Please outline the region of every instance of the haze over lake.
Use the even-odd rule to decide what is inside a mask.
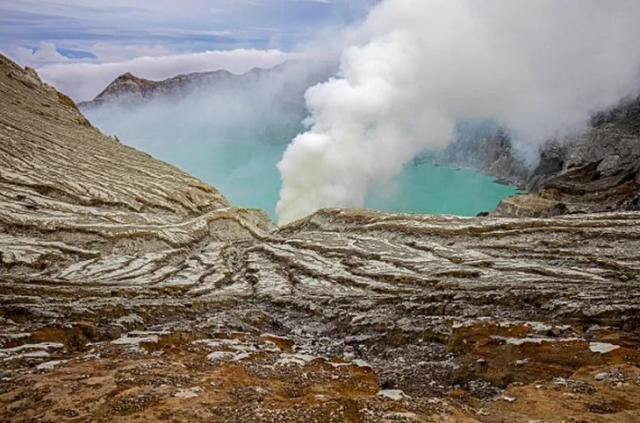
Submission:
[[[236,206],[264,209],[275,220],[275,210],[281,187],[280,175],[276,167],[287,147],[286,138],[277,143],[270,143],[241,136],[233,135],[233,131],[225,131],[224,137],[216,133],[209,135],[202,131],[168,132],[163,130],[151,129],[151,125],[130,123],[126,124],[120,119],[111,119],[105,114],[93,115],[89,112],[92,122],[107,133],[117,135],[121,141],[174,165],[217,188]],[[396,180],[388,184],[376,184],[367,197],[365,207],[381,211],[426,214],[447,214],[470,216],[495,208],[499,201],[518,192],[517,188],[496,183],[493,178],[471,170],[422,163],[417,165],[407,165]]]

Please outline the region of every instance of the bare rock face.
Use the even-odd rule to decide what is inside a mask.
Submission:
[[[161,81],[154,81],[138,77],[128,72],[118,77],[91,101],[79,103],[81,110],[89,111],[106,106],[125,106],[133,107],[144,106],[153,101],[171,100],[180,99],[195,94],[204,89],[208,93],[232,92],[236,93],[239,91],[250,92],[263,84],[274,83],[283,87],[271,87],[272,90],[278,90],[283,91],[281,97],[297,97],[301,102],[294,105],[300,114],[304,114],[305,109],[302,96],[308,87],[327,79],[333,74],[335,65],[330,63],[306,63],[294,61],[287,61],[272,68],[266,69],[256,68],[243,74],[239,75],[223,70],[178,75]]]
[[[108,105],[133,106],[140,106],[154,99],[164,96],[178,96],[188,94],[199,85],[206,84],[221,83],[226,85],[237,84],[240,77],[224,70],[210,72],[181,75],[161,81],[153,81],[135,76],[128,72],[118,77],[101,92],[94,100],[80,103],[80,107],[87,110]]]
[[[148,80],[143,78],[139,78],[128,72],[117,78],[98,95],[94,101],[97,103],[102,103],[106,101],[121,101],[140,102],[144,99],[150,97],[160,84],[159,82]],[[89,103],[84,103],[88,106],[92,105]]]
[[[447,165],[474,169],[497,179],[497,181],[524,189],[532,171],[524,162],[517,157],[512,148],[508,132],[501,126],[485,122],[476,122],[472,123],[459,123],[454,139],[445,149],[424,153],[419,160],[434,163],[440,165]]]
[[[520,216],[525,215],[542,217],[551,215],[616,211],[640,211],[640,98],[633,100],[628,100],[612,110],[598,114],[592,120],[592,127],[584,133],[559,141],[548,142],[542,151],[539,165],[531,174],[526,187],[530,194],[521,198],[515,198],[504,200],[493,214],[504,216]],[[548,202],[550,192],[554,193],[554,202]],[[541,207],[544,202],[547,206]]]
[[[494,124],[486,123],[468,123],[459,125],[455,139],[445,150],[423,155],[422,159],[436,163],[472,168],[494,177],[500,182],[517,186],[527,191],[525,195],[504,200],[491,214],[495,216],[512,217],[546,217],[565,214],[640,210],[640,97],[624,100],[615,108],[595,114],[588,128],[580,133],[570,135],[560,140],[550,140],[541,148],[539,164],[534,168],[530,168],[513,154],[510,137],[504,129]]]
[[[559,192],[566,203],[569,212],[576,212],[622,210],[640,210],[640,186],[638,179],[640,168],[640,130],[629,122],[634,119],[640,122],[640,99],[634,104],[621,107],[628,112],[620,118],[615,111],[610,112],[613,116],[608,120],[602,118],[593,129],[562,144],[550,145],[547,149],[539,169],[534,174],[529,183],[529,190],[553,189]]]
[[[100,133],[87,122],[68,99],[4,58],[0,61],[0,258],[0,414],[8,421],[392,422],[396,421],[523,422],[575,418],[579,421],[638,421],[640,417],[640,255],[640,212],[619,212],[544,218],[467,218],[386,214],[363,210],[324,210],[278,230],[261,211],[233,208],[215,189]]]

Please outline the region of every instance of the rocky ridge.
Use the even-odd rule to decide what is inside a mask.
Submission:
[[[444,149],[423,153],[416,161],[450,166],[470,168],[491,176],[501,183],[515,186],[524,190],[531,175],[532,170],[521,160],[517,156],[513,150],[508,132],[500,126],[489,122],[464,122],[457,125],[454,140]]]
[[[470,122],[459,124],[455,141],[443,150],[424,154],[419,160],[440,164],[471,168],[495,177],[498,182],[514,185],[525,190],[526,194],[503,200],[491,214],[495,216],[512,217],[545,217],[570,214],[615,211],[640,211],[640,97],[623,100],[618,106],[594,115],[587,129],[558,140],[550,140],[541,148],[539,162],[535,167],[529,167],[514,154],[508,133],[498,125],[485,122]]]
[[[92,100],[79,103],[80,110],[86,111],[107,106],[130,107],[139,107],[155,100],[168,100],[187,97],[194,94],[203,89],[207,92],[229,92],[246,91],[251,92],[254,87],[284,75],[303,75],[302,79],[292,78],[283,84],[283,97],[291,96],[296,93],[302,102],[305,88],[326,79],[330,75],[334,65],[316,62],[303,62],[292,60],[267,69],[255,68],[241,75],[237,75],[225,70],[178,75],[174,77],[159,81],[155,81],[135,76],[128,72],[118,77]],[[300,113],[304,112],[304,103],[296,104]]]
[[[233,208],[216,190],[166,164],[123,145],[92,127],[68,98],[39,81],[36,74],[0,58],[0,196],[0,414],[8,421],[167,421],[276,422],[307,421],[344,422],[445,421],[467,422],[594,421],[637,421],[640,417],[640,257],[640,213],[620,211],[538,219],[395,215],[362,210],[324,210],[279,229],[261,211]]]
[[[551,216],[555,215],[615,211],[640,211],[640,131],[637,126],[640,121],[640,99],[628,105],[624,105],[594,120],[594,126],[580,135],[563,140],[548,142],[542,151],[539,165],[532,173],[526,185],[530,194],[505,200],[500,204],[494,214],[506,216]]]
[[[592,128],[582,134],[560,142],[549,142],[542,152],[540,163],[532,174],[527,187],[529,191],[549,197],[551,193],[564,213],[584,213],[617,210],[640,210],[640,97],[634,100],[627,100],[613,110],[596,115],[592,120]]]
[[[223,70],[211,72],[180,75],[161,81],[154,81],[137,77],[128,72],[118,77],[91,101],[78,103],[82,109],[90,109],[108,104],[129,105],[127,106],[140,105],[159,97],[185,95],[191,92],[195,85],[205,83],[218,83],[222,85],[241,84],[242,77]]]

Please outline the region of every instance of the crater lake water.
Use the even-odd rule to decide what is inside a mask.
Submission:
[[[281,185],[280,176],[276,167],[287,146],[283,144],[270,144],[240,139],[218,142],[169,144],[152,139],[138,139],[138,142],[127,142],[132,146],[147,152],[155,157],[170,163],[217,188],[236,206],[264,209],[275,220],[275,209]],[[471,170],[426,164],[408,165],[394,182],[374,186],[368,196],[365,207],[381,211],[426,214],[450,214],[464,216],[474,216],[480,212],[492,210],[503,199],[519,192],[517,188],[496,183],[491,177]]]

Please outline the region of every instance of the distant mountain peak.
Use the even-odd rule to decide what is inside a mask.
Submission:
[[[96,97],[94,101],[102,102],[108,100],[125,97],[131,97],[140,99],[147,97],[150,92],[160,83],[146,79],[138,77],[129,72],[127,72],[117,77],[117,78],[112,82]]]
[[[286,61],[271,68],[254,68],[243,74],[239,75],[222,69],[213,71],[181,74],[162,80],[155,81],[136,76],[130,72],[126,72],[112,81],[94,100],[80,103],[79,107],[86,110],[101,106],[114,104],[128,106],[139,106],[155,99],[172,97],[183,98],[196,91],[204,88],[215,91],[245,89],[261,80],[272,77],[274,74],[287,72],[291,75],[305,74],[308,81],[308,87],[328,78],[335,73],[334,64],[321,62]]]
[[[117,83],[129,82],[133,82],[137,84],[151,83],[155,82],[144,78],[142,78],[138,77],[129,72],[127,72],[117,77],[110,85]]]
[[[138,78],[129,72],[126,72],[115,79],[118,80],[126,80],[130,79],[133,80],[138,79]]]

